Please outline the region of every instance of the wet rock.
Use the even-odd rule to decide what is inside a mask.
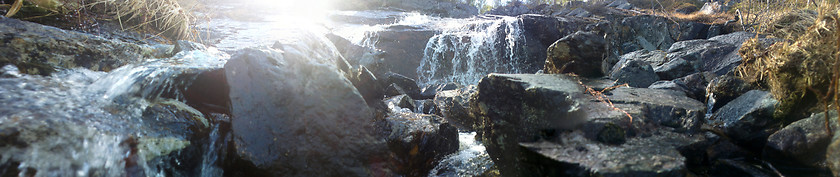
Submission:
[[[764,159],[772,162],[780,166],[808,167],[815,168],[827,168],[826,157],[831,157],[826,154],[827,149],[832,140],[833,131],[838,130],[837,116],[836,111],[831,111],[828,116],[829,124],[826,124],[826,117],[825,113],[814,114],[810,117],[795,122],[776,132],[769,136],[767,143],[762,152]],[[830,125],[830,130],[826,130],[826,125]]]
[[[610,145],[593,142],[585,138],[579,132],[575,132],[562,135],[554,142],[543,141],[532,143],[519,143],[530,152],[525,155],[528,171],[523,171],[529,176],[654,176],[687,176],[688,168],[685,163],[686,159],[677,149],[677,148],[701,141],[702,139],[671,132],[661,132],[648,137],[637,137],[628,139],[626,143],[619,145]]]
[[[461,89],[438,92],[435,97],[434,102],[440,111],[441,115],[449,122],[461,130],[468,131],[474,131],[477,123],[475,117],[471,115],[469,108],[470,108],[469,103],[470,96],[476,92],[476,87],[473,85]]]
[[[778,102],[769,92],[754,90],[748,92],[725,105],[717,111],[708,119],[706,123],[720,130],[733,140],[737,144],[745,146],[750,150],[754,150],[761,149],[770,134],[777,130],[776,125],[780,120],[772,118]]]
[[[245,163],[252,164],[258,171],[250,171],[246,173],[295,176],[345,175],[354,176],[367,176],[374,172],[365,170],[384,150],[384,145],[374,139],[371,122],[373,115],[362,97],[349,80],[344,77],[335,64],[340,57],[338,53],[317,40],[317,36],[311,35],[312,40],[302,40],[293,44],[278,44],[273,49],[261,48],[249,48],[238,51],[225,65],[225,74],[230,85],[233,141],[235,156]],[[307,50],[299,49],[307,46]]]
[[[370,104],[371,102],[378,101],[382,98],[384,94],[384,90],[375,75],[369,71],[366,67],[362,66],[359,70],[355,75],[355,76],[350,78],[352,83],[357,89],[366,101]]]
[[[446,156],[457,151],[459,147],[458,132],[456,128],[444,121],[438,116],[405,112],[392,113],[383,120],[377,123],[378,135],[386,140],[389,148],[396,155],[397,161],[397,172],[409,176],[426,176],[437,164],[442,159]]]
[[[388,98],[384,100],[383,100],[388,107],[391,112],[412,112],[417,107],[414,100],[412,99],[407,95],[400,95]],[[402,110],[405,109],[405,111]]]
[[[425,100],[416,100],[415,105],[419,106],[413,111],[416,113],[428,114],[441,115],[440,111],[436,105],[433,99],[427,99]]]
[[[697,72],[697,70],[687,61],[681,58],[675,58],[664,64],[653,69],[659,77],[664,80],[671,80],[689,75]]]
[[[420,89],[415,80],[399,74],[395,73],[390,73],[385,76],[382,80],[382,85],[389,85],[386,89],[386,96],[396,96],[393,94],[405,94],[409,95],[412,99],[420,99],[424,98],[420,94]]]
[[[381,50],[382,54],[377,54],[376,57],[382,60],[381,66],[373,68],[369,68],[377,76],[384,76],[391,72],[397,73],[406,77],[414,79],[418,78],[417,75],[417,70],[424,56],[424,50],[430,38],[439,32],[428,29],[412,29],[386,28],[385,30],[377,32],[374,35],[378,37],[378,41],[375,45],[376,49]]]
[[[835,135],[832,139],[830,145],[829,143],[828,149],[826,153],[826,158],[827,164],[833,175],[836,176],[840,175],[840,139],[838,135],[838,131],[835,131],[834,134]]]
[[[224,70],[220,68],[209,68],[194,75],[189,74],[185,74],[179,77],[185,80],[178,80],[185,83],[189,83],[188,86],[182,86],[180,91],[185,99],[185,103],[203,113],[213,113],[230,114],[229,86],[226,79]],[[169,98],[178,98],[174,95]]]
[[[574,73],[586,77],[596,77],[604,75],[600,69],[602,66],[602,62],[606,56],[608,49],[606,41],[602,36],[592,32],[576,32],[557,41],[548,48],[548,57],[545,61],[544,71],[551,74],[560,73]]]
[[[601,144],[627,144],[637,135],[650,133],[641,128],[646,126],[669,127],[679,131],[693,132],[699,129],[705,108],[702,103],[687,97],[680,93],[665,90],[630,88],[618,88],[604,94],[605,98],[596,98],[584,91],[584,87],[574,78],[565,75],[491,74],[479,83],[477,93],[473,95],[470,101],[470,109],[477,121],[477,131],[487,147],[487,151],[498,167],[503,176],[532,176],[527,172],[536,170],[524,164],[524,153],[517,144],[521,142],[532,142],[542,139],[552,140],[559,136],[567,136],[570,131],[580,131],[581,135],[574,135],[586,139],[587,142],[597,142]],[[610,99],[614,106],[597,100]],[[632,115],[633,123],[627,115]]]
[[[109,71],[127,64],[138,63],[146,58],[155,57],[155,49],[149,46],[107,39],[97,36],[71,31],[67,31],[56,28],[10,18],[0,18],[0,34],[3,47],[0,47],[0,65],[12,64],[18,67],[23,73],[32,74],[48,75],[60,69],[81,67],[96,71]]]
[[[617,80],[618,83],[625,83],[632,87],[646,88],[661,78],[657,75],[651,65],[646,62],[639,60],[632,60],[627,62],[622,65],[618,65],[614,66],[613,70],[610,74],[610,78]]]
[[[164,135],[168,137],[177,137],[183,139],[188,139],[198,134],[208,134],[210,130],[210,122],[201,112],[181,102],[174,100],[164,100],[155,103],[146,108],[143,112],[143,123],[147,126],[156,129],[156,133]]]
[[[459,84],[452,82],[444,84],[435,84],[429,85],[423,88],[421,92],[421,96],[424,98],[431,98],[433,99],[437,93],[438,92],[457,89],[461,87]]]
[[[728,75],[717,77],[710,81],[706,90],[707,98],[709,103],[713,105],[712,111],[715,111],[722,107],[731,101],[748,92],[754,89],[753,86],[742,79],[737,77]]]
[[[384,53],[381,51],[373,48],[360,46],[340,36],[331,33],[325,35],[336,47],[338,51],[348,62],[353,68],[364,67],[378,67],[381,63],[382,58]],[[387,23],[391,23],[395,20],[392,20]]]
[[[738,46],[734,45],[715,41],[700,39],[702,40],[694,40],[682,41],[674,43],[668,51],[667,58],[681,58],[692,64],[692,66],[700,71],[711,71],[718,75],[724,75],[735,69],[741,62],[741,57],[736,53]]]

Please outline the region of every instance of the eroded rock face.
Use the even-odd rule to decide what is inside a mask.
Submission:
[[[574,73],[586,77],[596,77],[604,75],[600,70],[603,60],[606,58],[608,49],[606,41],[603,36],[593,32],[576,32],[557,41],[548,48],[548,57],[545,62],[545,67],[544,71],[551,74],[568,73]]]
[[[0,47],[0,65],[14,64],[24,73],[31,74],[48,75],[59,69],[80,67],[96,71],[109,71],[127,64],[138,63],[146,58],[156,57],[156,49],[149,46],[106,39],[98,36],[71,31],[67,31],[56,28],[9,18],[0,18],[0,32],[3,36],[0,41],[4,47]]]
[[[343,75],[334,64],[339,58],[338,54],[315,36],[292,44],[275,45],[276,49],[262,48],[250,48],[239,51],[225,65],[226,76],[230,87],[233,138],[237,156],[260,170],[273,175],[304,176],[336,175],[347,176],[368,176],[370,172],[366,170],[369,166],[375,153],[383,154],[384,145],[375,140],[372,134],[372,112],[354,86]]]

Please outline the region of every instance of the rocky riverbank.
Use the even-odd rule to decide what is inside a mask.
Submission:
[[[780,113],[780,101],[765,89],[733,74],[743,62],[742,43],[769,45],[785,40],[732,29],[726,24],[685,21],[641,13],[626,0],[604,2],[561,6],[505,6],[477,16],[477,9],[438,3],[435,7],[399,1],[383,6],[433,15],[387,11],[363,11],[330,14],[330,20],[339,24],[326,34],[310,31],[295,31],[294,35],[264,46],[240,46],[221,43],[238,35],[237,30],[212,30],[207,45],[181,40],[170,44],[150,44],[69,31],[0,16],[0,94],[0,176],[456,176],[836,176],[840,170],[837,112]],[[247,22],[223,19],[252,26],[272,24],[264,21]],[[340,30],[363,29],[361,37]],[[223,52],[211,46],[226,46]]]

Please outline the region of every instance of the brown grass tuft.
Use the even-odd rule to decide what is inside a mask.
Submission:
[[[155,31],[160,35],[173,39],[193,39],[193,33],[190,26],[194,22],[195,18],[191,13],[190,9],[182,8],[178,1],[174,0],[97,0],[87,6],[95,6],[102,5],[107,9],[106,11],[109,15],[120,23],[124,30]]]
[[[802,110],[802,106],[817,101],[827,104],[838,101],[836,97],[840,87],[838,81],[840,77],[840,40],[840,10],[833,6],[825,6],[830,8],[824,8],[807,29],[803,31],[797,31],[800,27],[783,28],[778,32],[783,34],[787,32],[786,36],[790,40],[777,43],[771,46],[764,46],[761,41],[754,39],[745,42],[739,52],[743,59],[743,63],[738,69],[738,74],[745,79],[757,82],[768,87],[773,95],[782,102],[776,116],[784,116],[791,111]],[[791,16],[802,17],[795,14]],[[794,33],[803,33],[798,35]]]

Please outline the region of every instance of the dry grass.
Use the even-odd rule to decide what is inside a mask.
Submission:
[[[672,12],[658,12],[654,11],[652,12],[648,12],[658,16],[662,16],[677,21],[690,21],[703,23],[708,24],[723,24],[735,18],[733,15],[725,13],[708,14],[704,14],[699,12],[695,12],[690,14],[683,14],[671,11]]]
[[[801,31],[801,26],[791,28],[786,30],[776,31],[780,33],[790,33],[785,35],[789,41],[780,42],[768,47],[762,45],[760,41],[755,39],[745,42],[739,52],[743,58],[743,63],[738,69],[738,74],[742,77],[768,87],[772,93],[781,103],[777,116],[783,116],[793,110],[801,110],[803,105],[819,101],[826,105],[824,109],[831,105],[840,107],[838,96],[840,75],[840,34],[840,11],[835,4],[828,4],[819,9],[819,14],[807,29]],[[808,23],[795,23],[802,26]],[[790,16],[802,16],[796,14]]]
[[[184,9],[177,0],[96,0],[92,3],[86,5],[89,6],[101,6],[105,8],[105,13],[113,19],[118,21],[124,30],[151,31],[155,31],[159,35],[167,37],[171,39],[192,39],[194,36],[190,26],[196,21],[191,13],[192,9]]]

